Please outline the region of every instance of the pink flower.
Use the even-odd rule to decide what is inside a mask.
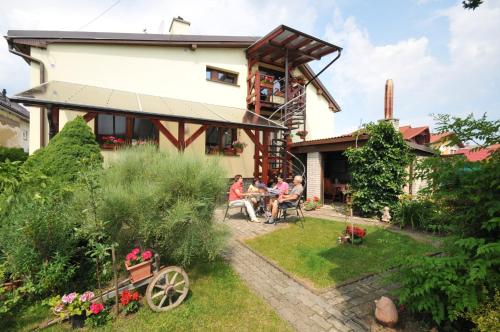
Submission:
[[[133,261],[137,260],[138,256],[137,258],[136,254],[132,253],[128,253],[130,254],[127,254],[126,259],[126,261]]]
[[[130,252],[135,255],[136,255],[140,253],[140,249],[139,248],[135,248]]]
[[[96,315],[98,314],[104,310],[104,305],[100,303],[92,303],[90,306],[90,311],[93,312],[91,313]]]
[[[62,300],[63,303],[68,304],[72,303],[76,297],[77,295],[78,294],[74,292],[72,293],[63,295]]]
[[[148,250],[149,251],[144,251],[142,254],[142,259],[145,261],[150,260],[152,257],[152,252]]]
[[[60,313],[64,310],[64,306],[63,304],[59,304],[59,305],[55,307],[54,311],[56,312],[54,313]]]
[[[83,293],[80,297],[80,301],[85,302],[92,300],[94,297],[94,293],[90,291],[87,291]]]

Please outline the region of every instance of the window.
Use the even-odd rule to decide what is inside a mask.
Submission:
[[[226,148],[232,148],[233,142],[237,140],[237,130],[229,128],[209,127],[206,131],[206,154],[217,154],[221,152]]]
[[[95,130],[97,141],[102,144],[106,140],[103,138],[110,136],[124,140],[126,144],[130,144],[135,145],[144,142],[158,142],[158,131],[152,122],[148,119],[105,114],[98,114],[95,121]]]
[[[233,72],[230,72],[223,70],[211,67],[207,67],[206,70],[206,79],[212,81],[226,83],[230,84],[237,85],[238,74]]]

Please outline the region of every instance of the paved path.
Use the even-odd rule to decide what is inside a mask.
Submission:
[[[272,307],[298,331],[367,331],[374,330],[373,319],[374,304],[373,300],[388,292],[387,288],[380,287],[377,277],[367,278],[355,283],[321,293],[314,292],[297,282],[241,244],[238,239],[248,238],[267,233],[281,227],[289,227],[286,225],[272,226],[247,222],[240,218],[232,218],[225,223],[230,226],[232,236],[225,254],[239,275],[254,291],[265,299]]]

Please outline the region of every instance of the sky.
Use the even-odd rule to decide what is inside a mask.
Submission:
[[[262,36],[280,24],[285,24],[333,43],[343,48],[342,56],[320,77],[343,110],[335,116],[335,136],[349,132],[365,123],[382,119],[383,113],[385,80],[391,78],[394,82],[394,116],[400,119],[401,125],[433,126],[432,114],[446,113],[461,117],[474,112],[475,117],[486,113],[490,119],[500,119],[500,0],[486,0],[482,6],[474,11],[462,9],[461,1],[449,0],[289,0],[285,1],[237,0],[172,1],[168,0],[93,0],[79,1],[43,0],[0,0],[0,32],[4,35],[11,29],[106,31],[112,32],[155,33],[167,32],[172,17],[180,16],[191,22],[190,33],[199,34]],[[20,58],[9,53],[5,41],[0,40],[0,88],[6,88],[9,95],[28,88],[28,65]],[[316,70],[322,69],[335,55],[331,55],[310,64]]]

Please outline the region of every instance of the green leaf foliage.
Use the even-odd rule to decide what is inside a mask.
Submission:
[[[411,159],[410,151],[401,134],[395,130],[392,124],[386,121],[382,121],[377,124],[371,124],[367,125],[366,130],[370,135],[366,144],[359,148],[350,148],[345,153],[348,159],[352,174],[353,203],[357,212],[364,216],[372,216],[379,213],[385,206],[394,207],[398,200],[398,196],[404,192],[402,190],[407,178],[406,166],[410,163]]]
[[[214,224],[213,214],[217,201],[227,189],[227,176],[218,163],[217,159],[194,156],[187,153],[182,154],[161,152],[152,146],[142,146],[123,150],[116,161],[112,162],[109,168],[105,170],[102,183],[102,202],[99,212],[100,218],[106,221],[106,226],[113,241],[117,241],[122,255],[135,246],[139,246],[145,249],[152,249],[159,253],[163,259],[171,263],[187,265],[198,259],[207,259],[214,258],[222,248],[225,232]]]
[[[48,146],[35,152],[25,163],[25,167],[30,171],[36,171],[51,177],[56,177],[61,181],[66,181],[70,182],[76,180],[81,169],[87,164],[91,162],[102,162],[102,157],[100,154],[100,149],[95,139],[93,132],[82,117],[78,117],[67,123],[64,127],[50,142]]]
[[[0,163],[2,163],[8,160],[12,162],[16,161],[20,161],[23,162],[28,158],[28,154],[21,148],[11,148],[0,146]]]
[[[498,243],[500,226],[500,152],[495,152],[486,160],[478,162],[469,162],[462,155],[446,158],[429,158],[420,165],[420,173],[429,183],[428,191],[438,213],[432,218],[440,218],[442,223],[447,225],[447,229],[450,233],[450,240],[441,256],[407,259],[395,277],[401,284],[400,299],[411,311],[428,316],[436,323],[443,326],[454,324],[460,327],[465,316],[479,324],[478,308],[484,307],[489,298],[493,297],[500,282],[500,244]],[[464,133],[473,139],[479,139],[493,143],[498,143],[498,133],[490,130],[495,124],[477,126],[477,122],[468,120],[460,121],[450,119],[454,126],[460,124],[459,133]]]

